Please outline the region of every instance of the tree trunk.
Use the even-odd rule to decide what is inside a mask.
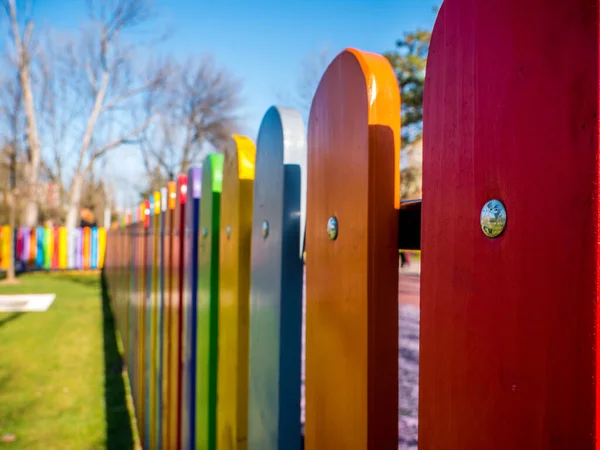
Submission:
[[[20,68],[20,78],[23,95],[23,102],[26,114],[27,134],[27,143],[29,151],[29,161],[27,173],[27,199],[24,216],[25,226],[34,227],[38,225],[38,188],[41,159],[41,146],[38,133],[35,109],[31,84],[31,78],[28,64]]]
[[[69,229],[75,228],[77,225],[77,221],[79,212],[83,183],[83,176],[80,174],[76,174],[73,179],[71,189],[65,223],[66,228]]]
[[[24,211],[24,225],[32,228],[38,225],[39,212],[38,203],[38,186],[41,160],[40,149],[41,147],[38,134],[34,107],[33,106],[33,97],[31,91],[29,71],[24,71],[25,73],[21,75],[21,80],[23,91],[23,98],[25,107],[27,127],[27,142],[30,160],[27,166],[26,172],[27,176],[26,201]]]
[[[30,228],[35,228],[38,224],[38,219],[39,215],[37,198],[31,192],[27,197],[25,203],[23,215],[23,225]]]
[[[9,175],[10,179],[9,181],[10,185],[9,204],[9,226],[11,231],[9,247],[9,262],[7,274],[7,278],[8,282],[16,280],[15,268],[15,264],[16,218],[16,148],[13,146],[10,159],[10,171]]]
[[[111,224],[110,221],[111,216],[111,212],[109,208],[105,208],[104,214],[103,227],[108,230],[109,229]]]
[[[29,158],[26,174],[27,192],[24,219],[25,225],[32,227],[37,226],[38,214],[37,191],[41,162],[41,145],[37,126],[35,105],[31,77],[31,66],[32,52],[30,47],[34,24],[33,20],[27,20],[26,28],[22,37],[17,14],[16,0],[11,0],[7,2],[3,2],[9,16],[11,28],[11,35],[14,42],[17,54],[17,66],[22,94],[22,99],[26,120],[26,138]]]

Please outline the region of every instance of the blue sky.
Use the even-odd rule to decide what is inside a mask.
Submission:
[[[180,58],[211,53],[219,65],[243,82],[243,124],[239,132],[255,139],[262,116],[270,106],[295,93],[303,60],[325,48],[333,56],[346,47],[353,47],[379,53],[393,49],[395,41],[405,32],[421,27],[431,28],[435,19],[433,7],[439,6],[441,0],[290,0],[284,1],[266,0],[254,1],[212,0],[155,0],[157,18],[170,29],[170,38],[156,50],[161,53],[167,53]],[[35,0],[35,14],[38,25],[69,30],[77,27],[85,15],[85,0]],[[135,165],[135,155],[125,155],[119,150],[119,163],[112,172],[116,185],[124,187],[139,178],[139,173],[127,168],[123,158]],[[120,202],[130,203],[127,194]]]

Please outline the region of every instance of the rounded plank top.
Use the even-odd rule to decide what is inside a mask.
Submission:
[[[160,191],[154,191],[153,196],[153,204],[152,202],[153,208],[153,212],[152,210],[153,215],[159,215],[160,213],[161,208]]]
[[[203,179],[207,177],[210,182],[204,184],[203,188],[205,187],[210,188],[213,193],[222,193],[223,173],[223,166],[224,162],[223,155],[213,153],[208,155],[207,156],[203,164]]]
[[[235,161],[237,164],[237,168],[238,178],[241,180],[254,180],[256,149],[254,142],[250,138],[238,135],[232,135],[233,145],[229,144],[226,148],[226,152],[230,153],[235,152]]]
[[[218,349],[218,277],[219,249],[219,225],[220,195],[222,188],[224,158],[222,154],[212,153],[205,158],[203,165],[202,187],[203,193],[200,203],[200,239],[198,253],[198,287],[197,310],[198,323],[197,330],[197,388],[196,393],[197,415],[197,448],[216,448],[217,371]]]
[[[184,237],[185,241],[184,262],[184,276],[182,306],[182,369],[181,386],[182,390],[181,429],[181,439],[182,447],[196,447],[196,404],[195,400],[196,380],[196,341],[195,337],[197,332],[197,289],[198,275],[197,268],[199,205],[202,189],[202,168],[194,166],[188,169],[187,180]]]
[[[177,179],[178,193],[179,204],[184,204],[186,203],[187,195],[187,174],[179,174]]]
[[[217,447],[229,450],[244,448],[247,439],[248,357],[248,328],[250,277],[250,240],[252,221],[253,187],[255,170],[256,149],[252,140],[246,137],[234,135],[225,146],[221,200],[219,247],[219,318],[218,376]]]
[[[394,148],[394,165],[395,169],[394,188],[394,205],[398,210],[400,206],[400,106],[400,95],[396,78],[388,60],[381,55],[350,48],[347,51],[356,57],[361,66],[365,79],[368,103],[368,124],[389,127],[393,134]]]
[[[176,190],[177,189],[176,182],[173,181],[169,181],[167,186],[168,196],[168,209],[171,210],[175,210],[176,204],[176,199],[177,195]]]
[[[282,448],[292,450],[300,448],[300,399],[302,299],[302,282],[303,268],[300,256],[302,179],[301,174],[306,175],[306,134],[300,113],[294,109],[272,106],[264,115],[259,131],[257,142],[256,175],[254,190],[250,311],[250,383],[249,406],[249,448],[273,449]]]
[[[267,110],[262,120],[257,141],[257,167],[260,163],[261,155],[261,140],[263,149],[262,153],[266,153],[264,157],[270,158],[269,166],[280,168],[283,174],[283,164],[296,165],[300,168],[301,183],[300,216],[300,233],[299,254],[301,258],[304,247],[304,232],[306,221],[306,183],[307,175],[306,164],[307,152],[306,129],[299,111],[292,108],[273,106]]]
[[[198,199],[201,197],[202,187],[202,169],[198,167],[193,167],[188,170],[187,185],[187,194],[192,196],[193,199]]]
[[[163,186],[160,190],[161,212],[165,212],[167,210],[168,206],[168,188]]]
[[[306,448],[383,449],[397,447],[398,355],[398,316],[397,297],[398,275],[397,234],[399,201],[400,99],[397,82],[389,62],[382,56],[348,48],[340,53],[328,67],[319,85],[311,108],[308,138],[308,158],[306,300]],[[337,224],[335,241],[328,236],[328,224]]]

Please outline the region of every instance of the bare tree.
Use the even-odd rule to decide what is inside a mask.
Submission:
[[[22,96],[22,105],[26,119],[26,146],[27,154],[26,177],[27,192],[23,193],[27,198],[24,214],[24,225],[29,226],[37,226],[38,214],[37,188],[39,179],[41,163],[41,146],[36,115],[32,82],[32,61],[35,55],[35,44],[33,39],[34,23],[31,17],[31,3],[27,2],[24,13],[25,19],[21,21],[15,0],[2,0],[2,4],[10,23],[9,34],[12,45],[12,62],[18,74]]]
[[[10,33],[13,50],[11,57],[21,94],[18,112],[24,119],[26,132],[22,145],[26,163],[26,178],[22,185],[31,187],[24,223],[33,227],[39,219],[38,187],[42,181],[54,183],[59,187],[67,227],[76,226],[86,184],[107,155],[131,144],[141,149],[145,168],[150,178],[162,184],[201,159],[211,148],[220,149],[224,140],[235,130],[238,119],[237,111],[241,102],[239,83],[223,70],[218,69],[209,57],[179,65],[151,58],[152,50],[144,40],[149,36],[162,39],[156,32],[144,33],[146,25],[153,26],[149,0],[87,0],[89,18],[77,33],[64,35],[49,32],[47,36],[38,36],[40,43],[34,42],[30,9],[15,5],[17,0],[1,0],[11,26]],[[0,128],[6,121],[6,116],[0,122]]]
[[[36,45],[30,3],[25,8],[17,6],[16,0],[0,0],[9,19],[11,44],[11,60],[18,74],[22,98],[21,106],[26,120],[26,137],[28,201],[25,209],[24,224],[35,226],[39,215],[37,189],[41,174],[61,186],[61,196],[67,202],[65,223],[69,226],[76,225],[85,177],[105,155],[137,139],[155,117],[141,114],[145,93],[162,88],[169,72],[168,65],[153,61],[144,61],[139,54],[144,45],[135,36],[151,18],[150,0],[87,0],[89,20],[76,36],[59,40],[45,39],[44,46]]]
[[[140,148],[149,183],[150,189],[155,189],[174,179],[180,173],[185,173],[192,164],[201,162],[206,153],[211,150],[221,150],[225,141],[236,130],[238,118],[237,113],[240,103],[240,82],[224,71],[217,68],[213,59],[209,55],[197,61],[191,60],[182,65],[174,67],[171,79],[165,90],[159,92],[155,91],[146,97],[147,115],[156,115],[157,119],[145,132]]]
[[[124,33],[142,25],[149,17],[149,3],[144,0],[106,0],[96,2],[89,0],[90,27],[82,31],[77,43],[68,46],[65,69],[74,71],[72,78],[74,84],[82,83],[72,95],[83,93],[84,108],[87,112],[75,157],[75,165],[70,185],[65,225],[72,227],[76,225],[85,175],[93,169],[95,162],[110,152],[137,138],[152,123],[153,115],[138,119],[139,115],[134,112],[139,109],[144,94],[161,89],[164,85],[169,71],[167,65],[154,64],[151,70],[135,71],[140,62],[136,53],[140,47],[124,37]]]
[[[10,243],[9,260],[7,278],[9,282],[15,280],[15,237],[17,222],[18,196],[18,188],[22,183],[23,173],[21,161],[22,157],[22,139],[25,123],[22,112],[23,92],[17,74],[13,73],[11,78],[3,80],[0,86],[0,113],[4,119],[0,130],[1,138],[4,143],[0,153],[2,157],[2,168],[8,182],[5,188],[5,197],[8,208],[8,224],[12,232]]]
[[[297,84],[297,99],[299,108],[309,113],[316,90],[325,71],[332,60],[332,56],[327,48],[321,48],[315,53],[309,54],[302,63],[301,68],[300,77]]]
[[[16,231],[16,198],[16,182],[17,166],[16,161],[17,157],[16,152],[16,148],[9,143],[5,143],[0,150],[1,161],[3,172],[8,175],[8,185],[3,187],[4,195],[3,195],[8,211],[8,225],[11,231],[11,238],[9,244],[9,257],[7,273],[7,278],[8,282],[12,282],[16,280],[15,267],[15,241],[14,239]]]
[[[333,59],[329,50],[327,47],[323,47],[318,50],[307,54],[300,62],[299,73],[294,92],[282,94],[278,95],[280,103],[287,104],[298,109],[307,123],[313,98],[315,94],[320,81],[326,69]]]

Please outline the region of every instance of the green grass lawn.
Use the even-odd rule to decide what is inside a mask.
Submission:
[[[47,312],[13,313],[0,313],[0,449],[129,449],[138,447],[138,438],[132,426],[130,402],[113,321],[107,300],[103,295],[101,280],[98,274],[38,274],[22,275],[19,286],[0,285],[0,294],[35,293],[56,293],[56,299]],[[13,442],[2,442],[2,436],[15,435]]]

